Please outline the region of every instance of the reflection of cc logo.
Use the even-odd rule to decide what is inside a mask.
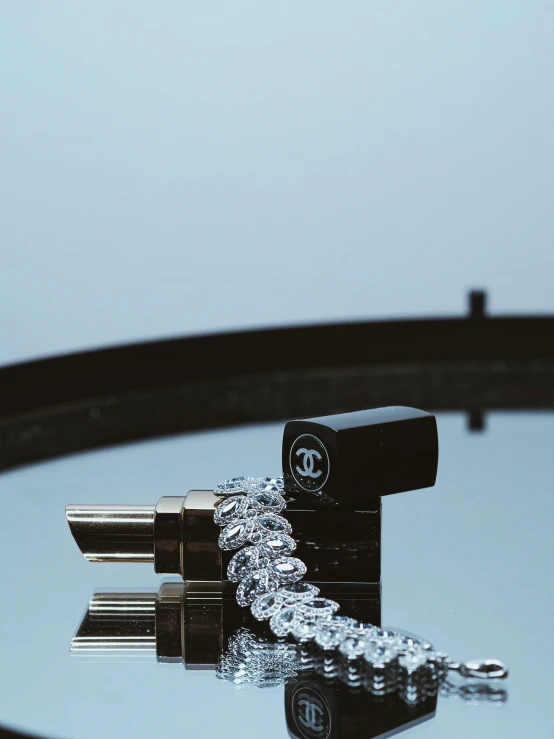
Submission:
[[[296,729],[302,739],[329,739],[332,724],[330,708],[323,694],[318,690],[314,690],[310,683],[302,682],[297,686],[292,695],[291,706],[292,715]]]
[[[298,707],[300,710],[297,716],[297,718],[301,725],[310,730],[317,733],[320,733],[324,731],[326,727],[321,721],[324,714],[320,706],[306,699],[298,700]]]
[[[301,475],[316,478],[320,477],[322,474],[321,470],[314,471],[315,461],[314,463],[314,458],[320,461],[322,459],[322,455],[317,450],[313,449],[300,448],[296,452],[296,456],[303,456],[303,469],[296,465],[296,470]]]

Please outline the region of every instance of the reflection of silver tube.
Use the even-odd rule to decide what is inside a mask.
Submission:
[[[144,650],[151,651],[156,649],[155,616],[157,592],[131,593],[112,593],[98,592],[91,597],[86,615],[71,643],[71,652],[90,652]]]
[[[194,583],[170,582],[162,584],[158,592],[140,592],[134,593],[100,592],[94,594],[90,600],[87,612],[71,644],[71,653],[136,652],[154,652],[159,661],[184,661],[186,668],[215,667],[222,650],[222,614],[223,592],[221,583]]]
[[[91,598],[87,612],[71,644],[72,653],[151,651],[155,653],[159,661],[183,661],[187,669],[214,669],[228,645],[229,639],[242,627],[264,631],[264,625],[253,621],[248,609],[237,608],[234,587],[231,583],[211,582],[168,582],[162,584],[158,592],[97,592]],[[380,585],[373,583],[332,583],[321,585],[323,594],[340,602],[362,622],[380,623]]]
[[[117,634],[112,637],[105,635],[101,637],[81,635],[74,637],[71,648],[72,652],[88,652],[115,651],[142,651],[155,652],[156,646],[156,640],[155,635],[147,636],[136,636]]]
[[[136,651],[156,652],[155,611],[157,597],[155,593],[97,593],[90,599],[88,611],[71,643],[71,652]]]
[[[121,615],[125,619],[129,619],[154,616],[155,612],[156,593],[129,593],[125,592],[117,593],[109,593],[99,592],[93,595],[89,603],[88,609],[90,617],[99,616]]]

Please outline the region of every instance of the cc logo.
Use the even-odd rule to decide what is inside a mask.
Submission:
[[[314,458],[321,461],[322,455],[317,450],[301,448],[296,451],[296,456],[303,456],[303,467],[296,466],[296,470],[300,475],[314,478],[321,477],[322,471],[320,470],[314,471]]]
[[[291,447],[289,455],[289,464],[291,473],[295,481],[300,488],[308,492],[317,492],[323,488],[329,476],[330,468],[329,457],[326,449],[321,440],[311,434],[303,434],[296,439]]]
[[[303,727],[312,730],[314,733],[318,734],[325,730],[325,726],[321,722],[323,712],[320,706],[306,699],[298,700],[298,707],[299,711],[297,715],[297,719]]]

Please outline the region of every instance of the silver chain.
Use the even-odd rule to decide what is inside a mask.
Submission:
[[[480,692],[450,682],[446,676],[456,674],[462,678],[491,680],[506,677],[509,671],[497,659],[457,663],[422,639],[394,630],[387,630],[338,614],[340,604],[320,596],[318,587],[303,581],[307,568],[303,562],[292,555],[296,547],[290,523],[280,515],[286,508],[283,479],[238,477],[220,482],[213,494],[223,499],[215,509],[214,520],[222,529],[218,542],[222,550],[239,550],[229,562],[227,574],[230,581],[238,583],[236,599],[239,606],[249,606],[253,617],[259,621],[267,620],[272,633],[280,639],[291,636],[300,644],[303,657],[316,670],[354,686],[361,685],[376,696],[397,692],[406,702],[415,703],[432,694],[443,693],[476,696]],[[253,660],[253,674],[262,674],[272,664],[266,660]],[[282,647],[277,664],[286,656],[286,670],[292,670],[292,652]],[[254,643],[242,638],[241,645],[252,645],[251,655],[255,653]],[[228,662],[228,673],[233,674],[233,662]]]

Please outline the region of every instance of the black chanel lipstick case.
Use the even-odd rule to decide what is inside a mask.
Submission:
[[[414,408],[394,406],[324,417],[287,422],[284,431],[282,458],[285,489],[300,498],[311,497],[327,503],[335,503],[366,509],[370,500],[386,495],[433,486],[436,478],[438,459],[438,441],[436,419],[432,414]]]
[[[72,505],[66,506],[66,516],[75,541],[86,558],[91,562],[151,563],[158,574],[180,574],[185,581],[225,581],[229,561],[235,552],[220,550],[218,543],[219,528],[213,521],[214,512],[220,500],[209,490],[194,490],[182,497],[162,497],[155,506]],[[345,507],[318,511],[312,506],[296,500],[289,501],[285,514],[292,524],[297,547],[295,553],[308,567],[310,582],[380,582],[380,502],[377,498],[360,513],[354,513]]]
[[[284,431],[283,466],[288,500],[285,515],[290,520],[297,545],[295,553],[307,566],[310,581],[317,583],[379,583],[381,575],[381,496],[433,485],[436,475],[438,448],[435,416],[413,408],[393,407],[287,423]],[[155,506],[127,506],[69,505],[66,510],[68,522],[76,542],[87,559],[96,562],[141,562],[153,564],[156,572],[162,574],[180,574],[185,581],[226,581],[228,563],[234,552],[221,550],[218,545],[219,528],[213,522],[214,511],[220,500],[209,490],[194,490],[182,497],[162,497]]]

